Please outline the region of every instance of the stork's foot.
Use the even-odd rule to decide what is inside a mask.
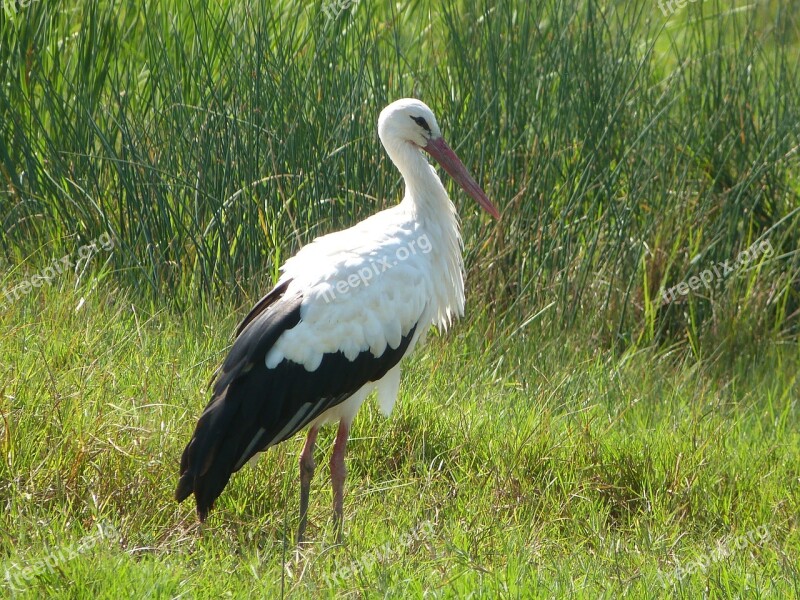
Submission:
[[[341,515],[334,514],[333,522],[335,535],[335,544],[339,545],[343,544],[344,540],[343,535],[343,523]]]

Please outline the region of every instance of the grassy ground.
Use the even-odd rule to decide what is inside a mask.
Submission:
[[[308,545],[298,558],[290,545],[296,522],[298,437],[269,452],[254,469],[246,468],[232,479],[205,531],[199,530],[191,505],[173,502],[179,454],[205,401],[204,387],[234,324],[233,310],[185,315],[144,312],[107,284],[75,291],[68,276],[17,301],[1,318],[3,339],[1,496],[4,585],[19,588],[19,597],[276,597],[282,590],[294,597],[420,597],[425,590],[438,597],[557,597],[571,595],[616,597],[627,591],[639,597],[792,597],[800,590],[798,515],[800,511],[800,359],[796,346],[777,344],[743,353],[730,362],[645,350],[620,355],[586,345],[587,332],[546,340],[533,322],[522,331],[491,331],[480,317],[461,325],[445,340],[436,339],[409,364],[396,413],[385,421],[371,404],[357,417],[350,447],[344,547],[334,547],[327,459],[333,431],[323,434],[312,498]],[[681,578],[676,575],[708,557],[710,562]]]
[[[3,2],[0,34],[0,597],[339,597],[666,597],[783,598],[800,596],[800,346],[800,19],[797,2],[694,2],[674,10],[665,3],[544,0],[535,4],[470,0],[336,3],[270,2],[90,1]],[[233,477],[204,532],[198,529],[191,505],[172,501],[180,452],[207,398],[205,384],[224,355],[233,327],[289,254],[316,235],[353,223],[397,200],[401,187],[374,134],[377,114],[389,100],[416,95],[432,106],[447,137],[504,213],[499,225],[479,216],[455,193],[465,230],[469,315],[444,338],[434,340],[407,365],[398,408],[386,421],[371,403],[358,415],[350,446],[344,546],[334,545],[326,463],[333,432],[322,433],[306,547],[297,555],[290,542],[297,523],[299,436]]]

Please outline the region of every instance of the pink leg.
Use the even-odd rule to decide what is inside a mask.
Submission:
[[[300,456],[300,481],[301,485],[300,496],[300,523],[298,528],[297,541],[298,545],[302,542],[307,522],[307,512],[309,497],[311,480],[313,476],[315,468],[315,464],[313,455],[318,431],[318,427],[314,426],[309,429],[304,447]]]
[[[337,541],[341,542],[342,536],[343,506],[344,486],[346,475],[346,469],[344,460],[349,432],[349,425],[341,421],[339,426],[330,461],[331,476],[334,498],[334,525],[337,530]]]

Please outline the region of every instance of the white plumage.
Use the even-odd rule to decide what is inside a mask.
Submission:
[[[200,519],[204,517],[234,471],[255,454],[309,426],[309,434],[301,459],[301,518],[298,541],[303,535],[311,474],[314,470],[313,451],[319,425],[339,421],[339,430],[331,462],[336,520],[341,524],[344,475],[344,450],[351,422],[364,400],[377,388],[380,409],[387,415],[395,404],[400,383],[400,361],[422,343],[431,325],[444,331],[464,310],[464,271],[457,213],[434,169],[420,151],[431,154],[482,207],[497,218],[499,214],[444,141],[431,109],[418,100],[406,99],[391,103],[379,116],[379,135],[387,152],[405,180],[406,190],[402,203],[376,214],[349,229],[317,238],[284,264],[277,286],[255,306],[239,327],[238,337],[217,378],[212,398],[198,423],[181,461],[181,479],[175,496],[180,500],[194,492]]]

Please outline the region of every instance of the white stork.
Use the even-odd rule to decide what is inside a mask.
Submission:
[[[338,421],[339,425],[330,462],[337,536],[341,536],[345,471],[344,457],[350,426],[360,406],[374,389],[383,413],[391,412],[399,389],[401,360],[422,344],[431,325],[444,331],[464,309],[464,270],[458,216],[436,172],[420,150],[425,150],[492,216],[499,219],[499,213],[444,140],[430,107],[415,99],[401,99],[387,106],[379,115],[378,132],[385,149],[403,177],[406,189],[403,201],[346,230],[319,237],[286,262],[276,286],[258,302],[237,328],[235,341],[214,382],[213,393],[182,456],[176,498],[180,502],[193,493],[199,518],[203,522],[232,475],[255,455],[309,427],[300,459],[300,521],[297,540],[303,540],[310,485],[315,467],[313,454],[319,426]]]

